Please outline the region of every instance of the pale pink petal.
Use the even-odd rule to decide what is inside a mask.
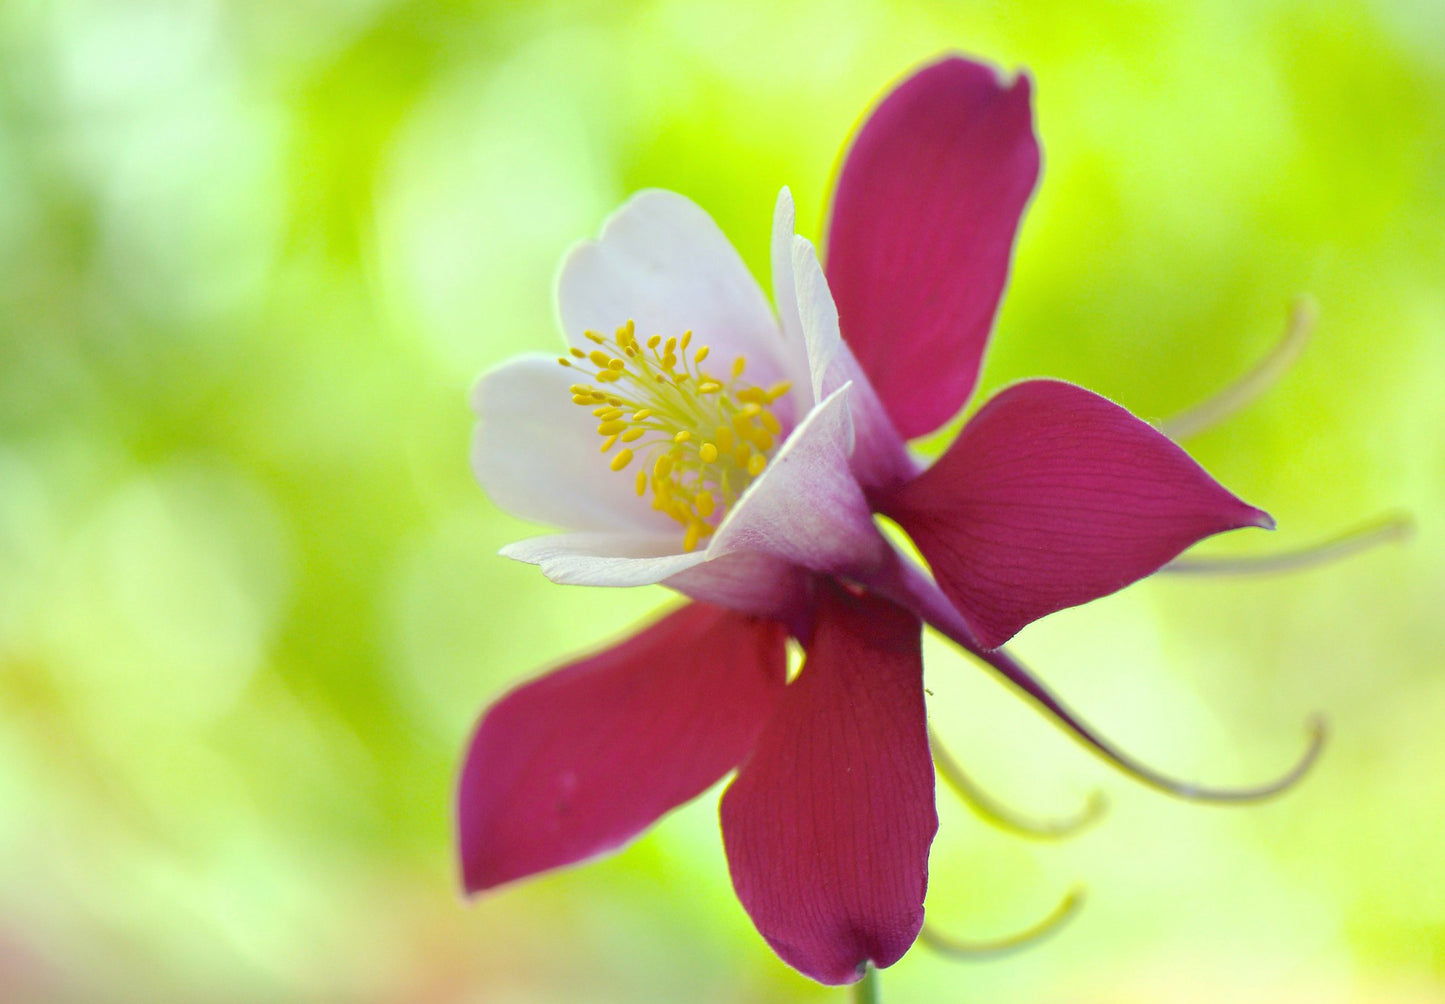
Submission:
[[[723,522],[708,547],[709,559],[736,552],[760,552],[815,571],[862,575],[883,559],[887,547],[875,526],[868,503],[847,465],[852,441],[847,397],[852,388],[844,385],[819,404],[795,430]]]
[[[615,849],[634,837],[664,813],[699,794],[737,764],[750,749],[785,688],[785,632],[780,626],[700,604],[689,604],[622,643],[523,685],[494,704],[480,722],[464,761],[458,792],[458,837],[464,887],[472,893]]]
[[[692,566],[663,580],[662,584],[695,599],[729,608],[742,613],[767,617],[791,625],[806,621],[810,592],[810,573],[795,564],[766,554],[738,550]]]
[[[814,395],[808,352],[801,321],[794,276],[793,243],[795,236],[795,209],[790,190],[784,186],[780,191],[775,206],[771,247],[771,267],[774,297],[793,389],[789,395],[799,417],[821,398]]]
[[[576,371],[560,366],[555,358],[529,354],[494,368],[480,378],[472,394],[472,406],[479,419],[473,439],[471,458],[475,475],[492,502],[516,516],[536,522],[580,530],[663,530],[673,522],[636,496],[633,478],[609,470],[607,457],[598,451],[602,441],[596,433],[597,420],[588,409],[573,404],[568,387],[577,380]]]
[[[984,649],[996,647],[1037,617],[1106,595],[1154,571],[1203,537],[1246,526],[1273,527],[1270,516],[1229,493],[1173,442],[1120,407],[1087,390],[1060,381],[1036,380],[1013,385],[996,396],[972,418],[943,457],[914,481],[880,497],[880,510],[898,522],[913,538],[940,584]]]
[[[793,250],[796,296],[810,364],[814,395],[820,400],[845,384],[853,383],[849,399],[856,444],[849,464],[857,478],[866,487],[898,484],[912,477],[917,469],[882,403],[840,333],[837,310],[813,246],[803,237],[794,237]]]
[[[767,299],[730,242],[705,211],[681,195],[659,189],[637,193],[607,220],[600,239],[575,246],[564,262],[558,285],[558,305],[564,332],[573,344],[589,349],[596,348],[582,337],[589,328],[610,335],[627,320],[635,320],[639,336],[679,336],[693,330],[693,346],[709,345],[720,370],[725,370],[739,354],[747,359],[749,380],[760,387],[788,377],[781,334]]]
[[[845,155],[833,199],[825,265],[847,340],[888,409],[899,432],[909,439],[936,429],[962,408],[973,388],[1007,276],[1017,225],[1039,174],[1039,152],[1031,121],[1029,79],[1005,79],[993,68],[953,56],[921,70],[892,89],[866,119]]]
[[[833,585],[821,591],[816,622],[804,665],[722,799],[720,812],[725,846],[736,893],[762,935],[784,961],[821,983],[856,982],[867,962],[883,968],[898,960],[914,942],[923,921],[929,847],[937,828],[933,770],[926,733],[919,621],[899,608],[873,597],[854,595]]]

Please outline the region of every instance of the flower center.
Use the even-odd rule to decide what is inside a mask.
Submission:
[[[788,391],[791,383],[781,382],[765,389],[742,382],[747,360],[740,355],[733,363],[727,380],[703,370],[710,346],[691,349],[692,331],[664,340],[655,333],[644,343],[638,340],[631,319],[610,338],[591,330],[584,336],[599,347],[588,352],[574,347],[558,364],[585,372],[596,382],[571,385],[572,403],[593,409],[604,455],[622,444],[611,457],[610,468],[621,473],[640,455],[642,460],[635,477],[638,497],[652,490],[652,505],[685,527],[683,549],[691,553],[701,539],[710,536],[730,508],[765,467],[782,428],[769,406]]]

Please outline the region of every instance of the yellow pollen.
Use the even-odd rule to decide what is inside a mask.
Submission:
[[[651,507],[680,525],[684,550],[693,551],[712,535],[752,481],[763,471],[784,430],[769,406],[790,388],[786,382],[763,388],[741,382],[747,359],[736,357],[725,376],[703,371],[702,365],[710,358],[710,346],[693,347],[691,330],[676,338],[653,333],[640,341],[633,321],[617,327],[612,338],[590,330],[583,334],[596,348],[573,348],[557,361],[592,383],[575,383],[568,388],[573,402],[590,410],[612,471],[624,471],[641,455],[640,469],[634,472],[634,489],[640,498],[651,492]]]

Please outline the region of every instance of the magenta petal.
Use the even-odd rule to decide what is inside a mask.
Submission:
[[[1229,493],[1172,441],[1120,407],[1085,389],[1060,381],[1032,380],[1004,389],[971,419],[942,458],[919,477],[880,500],[882,509],[912,536],[941,586],[984,648],[995,648],[1037,617],[1105,595],[1151,573],[1204,536],[1247,526],[1273,527],[1270,516]]]
[[[458,791],[459,846],[465,889],[475,892],[615,849],[645,829],[662,814],[700,793],[743,760],[785,688],[785,630],[775,622],[755,620],[712,606],[692,602],[616,646],[526,683],[501,699],[484,715],[465,758]]]
[[[823,589],[806,661],[721,803],[722,830],[734,888],[761,934],[784,961],[818,981],[831,984],[856,982],[867,960],[882,968],[898,960],[913,943],[922,925],[929,848],[937,828],[933,768],[926,736],[919,621],[899,608],[873,597],[856,597],[831,586]]]
[[[918,71],[888,94],[862,125],[843,160],[832,202],[825,265],[844,334],[902,435],[910,439],[936,429],[962,408],[973,388],[1007,276],[1016,229],[1039,174],[1039,150],[1032,126],[1028,78],[1003,79],[995,68],[952,57]]]

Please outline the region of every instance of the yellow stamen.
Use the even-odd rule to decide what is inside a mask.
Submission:
[[[765,389],[741,383],[747,359],[735,358],[726,376],[706,372],[702,365],[711,358],[709,345],[692,349],[692,331],[670,338],[657,333],[639,342],[634,322],[627,322],[609,338],[591,330],[583,334],[597,349],[569,348],[571,358],[559,357],[558,363],[582,371],[580,376],[593,382],[572,384],[569,391],[575,404],[589,407],[613,471],[623,471],[642,453],[641,469],[634,473],[634,487],[639,497],[646,497],[650,487],[652,508],[665,514],[682,528],[684,549],[691,551],[712,535],[752,481],[763,470],[783,429],[769,405],[789,389],[785,382]]]

